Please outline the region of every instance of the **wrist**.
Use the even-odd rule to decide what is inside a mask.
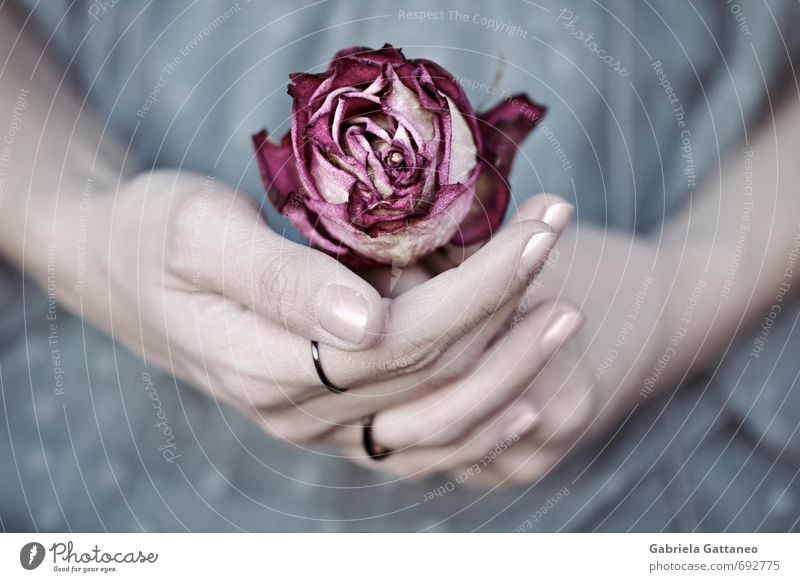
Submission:
[[[103,243],[104,233],[108,230],[109,220],[107,209],[108,195],[104,192],[95,192],[93,182],[89,179],[78,189],[49,198],[27,214],[38,218],[29,220],[29,227],[22,251],[22,266],[27,274],[49,293],[55,294],[58,303],[75,311],[80,306],[80,296],[96,283],[107,278],[107,245]],[[98,299],[98,293],[93,293],[94,300]]]

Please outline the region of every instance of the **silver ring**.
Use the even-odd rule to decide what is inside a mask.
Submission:
[[[311,339],[311,353],[315,368],[321,383],[331,392],[338,394],[346,393],[347,389],[340,388],[331,383],[324,371],[322,367],[318,343]]]

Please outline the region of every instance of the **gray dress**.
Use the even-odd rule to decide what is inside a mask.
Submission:
[[[544,124],[528,141],[511,177],[516,202],[537,191],[559,192],[577,203],[577,219],[628,232],[646,232],[656,228],[719,168],[720,160],[752,131],[791,76],[790,58],[799,58],[798,2],[745,3],[644,1],[566,2],[442,2],[441,12],[421,21],[413,11],[432,10],[430,2],[329,1],[312,4],[272,2],[47,2],[21,2],[68,70],[70,78],[131,151],[140,168],[180,166],[233,183],[260,199],[263,194],[251,153],[250,134],[264,126],[279,135],[288,129],[290,102],[285,89],[288,72],[322,68],[336,50],[353,45],[404,47],[406,54],[434,59],[475,87],[468,92],[474,104],[497,101],[478,85],[492,82],[507,92],[525,91],[550,108]],[[794,530],[800,518],[800,464],[797,305],[783,309],[759,358],[751,357],[754,330],[742,333],[712,378],[701,378],[650,402],[622,426],[583,448],[537,484],[502,493],[455,489],[428,501],[425,493],[447,481],[440,477],[418,484],[395,483],[322,452],[314,453],[271,440],[236,413],[154,369],[69,312],[57,309],[59,373],[54,372],[47,294],[9,267],[0,265],[0,524],[6,530],[514,531],[590,530]],[[163,433],[155,426],[166,418],[174,434],[174,463],[163,460]],[[683,140],[674,109],[682,107],[693,150],[690,165],[682,154]],[[659,60],[674,96],[657,75]],[[278,231],[288,224],[271,215]]]

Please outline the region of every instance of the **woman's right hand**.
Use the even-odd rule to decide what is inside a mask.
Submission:
[[[361,418],[418,398],[473,369],[486,346],[505,322],[498,314],[520,296],[558,237],[546,223],[527,219],[510,226],[464,263],[391,299],[383,299],[372,286],[331,257],[274,233],[247,196],[210,178],[179,172],[159,171],[139,176],[124,184],[115,195],[94,197],[89,215],[85,279],[81,293],[64,298],[82,313],[150,362],[256,418],[270,434],[296,443],[326,442],[326,437],[342,427],[358,427]],[[331,382],[350,391],[343,395],[329,392],[321,385],[311,359],[310,340],[319,341],[321,362]],[[487,419],[497,411],[486,410]]]

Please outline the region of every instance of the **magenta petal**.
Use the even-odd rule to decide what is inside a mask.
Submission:
[[[423,59],[413,61],[421,72],[420,82],[423,87],[433,83],[438,92],[446,95],[461,115],[471,133],[478,152],[482,152],[482,134],[479,127],[479,121],[462,87],[451,74],[434,62]],[[475,166],[469,178],[465,183],[472,186],[478,177],[479,165]],[[446,101],[442,106],[446,113],[442,112],[441,116],[443,120],[450,116],[449,105]],[[450,171],[449,165],[450,161],[450,153],[444,160],[447,177],[448,179]],[[448,149],[453,145],[450,141],[451,135],[445,137]],[[450,131],[451,125],[449,120],[445,127]]]
[[[310,212],[301,204],[285,206],[284,214],[300,233],[308,239],[310,244],[314,247],[335,255],[340,254],[346,254],[347,249],[327,236],[317,216]]]
[[[328,93],[323,89],[333,83],[329,73],[318,75],[303,73],[294,73],[290,75],[291,84],[288,87],[287,92],[294,99],[294,104],[298,105],[301,110],[306,110],[307,115],[312,115],[308,109],[312,107],[312,103],[319,101]]]
[[[443,188],[440,193],[441,203],[435,202],[428,213],[398,221],[384,223],[368,231],[352,228],[352,224],[346,219],[330,219],[323,215],[320,220],[332,237],[343,242],[348,248],[357,250],[360,255],[380,264],[407,264],[419,257],[423,256],[446,244],[468,211],[471,204],[471,192],[462,185],[450,185]]]
[[[292,193],[298,190],[300,183],[297,172],[290,134],[286,134],[278,145],[271,140],[266,129],[265,129],[252,137],[256,153],[256,158],[264,186],[268,193],[271,201],[280,212],[287,202]]]
[[[480,128],[483,144],[482,153],[484,159],[503,172],[507,176],[519,145],[524,141],[527,136],[541,120],[545,112],[545,108],[533,102],[525,94],[519,94],[508,98],[492,109],[478,116],[481,121]]]
[[[334,56],[329,66],[329,70],[335,68],[340,61],[347,58],[378,64],[390,63],[391,64],[401,64],[407,62],[403,54],[401,49],[396,48],[387,43],[380,49],[373,49],[366,47],[356,46],[341,50]]]
[[[478,166],[478,180],[475,186],[475,200],[471,209],[460,230],[453,239],[454,243],[468,245],[487,239],[501,224],[510,199],[508,179],[513,161],[519,146],[544,116],[545,108],[533,102],[524,93],[507,98],[492,109],[480,115],[480,132],[482,144],[481,160]]]
[[[437,64],[431,61],[423,59],[414,60],[415,64],[424,66],[425,71],[432,80],[439,91],[447,96],[454,102],[472,131],[476,139],[476,144],[479,151],[482,151],[479,141],[481,136],[477,117],[469,101],[460,84],[455,80],[451,74]]]
[[[510,200],[510,189],[506,178],[500,175],[496,168],[485,162],[480,162],[478,166],[479,176],[475,184],[474,199],[467,215],[451,241],[455,244],[465,246],[484,241],[489,238],[502,222],[507,207]]]
[[[307,202],[299,198],[301,190],[290,135],[286,134],[278,145],[269,138],[266,128],[252,137],[263,184],[269,195],[270,200],[278,211],[282,212],[299,231],[314,246],[332,254],[344,256],[351,255],[352,251],[331,239],[319,223],[319,219],[307,206]]]

